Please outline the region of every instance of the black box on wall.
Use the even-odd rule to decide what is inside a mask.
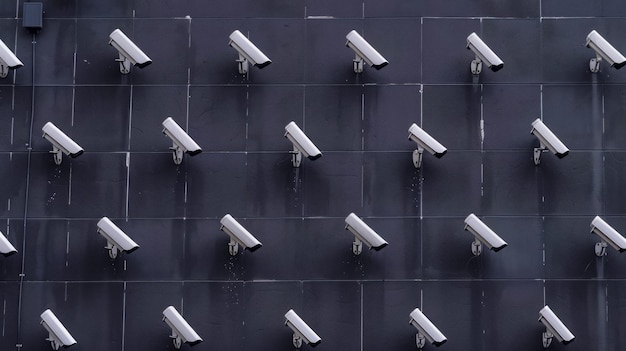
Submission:
[[[38,31],[42,29],[43,25],[43,3],[39,2],[25,2],[23,9],[23,27],[24,27],[32,31]]]

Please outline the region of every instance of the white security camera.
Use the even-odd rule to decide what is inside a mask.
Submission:
[[[611,226],[598,216],[596,216],[591,223],[591,232],[597,234],[601,239],[601,241],[595,244],[595,252],[598,257],[606,255],[606,249],[609,244],[614,248],[620,252],[626,251],[626,238],[625,238]]]
[[[6,257],[7,257],[16,253],[18,252],[15,248],[3,234],[4,233],[0,232],[0,253]]]
[[[0,42],[0,78],[6,78],[10,69],[15,69],[19,68],[23,66],[23,64],[11,50],[7,46],[1,39]]]
[[[131,65],[135,65],[142,69],[152,63],[151,59],[132,41],[119,29],[115,29],[110,35],[109,45],[113,46],[118,50],[119,58],[115,60],[120,63],[120,71],[122,74],[126,74],[130,73]]]
[[[350,47],[355,53],[355,58],[353,61],[353,68],[355,73],[363,73],[363,61],[378,70],[390,63],[376,50],[356,31],[352,30],[346,36],[347,39],[346,46]]]
[[[60,165],[62,161],[62,153],[70,156],[74,158],[80,155],[84,152],[83,148],[81,147],[51,122],[47,122],[42,128],[44,138],[52,143],[53,149],[51,152],[54,156],[55,164]]]
[[[302,154],[311,160],[314,160],[321,157],[322,153],[298,126],[292,121],[284,127],[286,132],[284,136],[293,143],[292,162],[294,167],[299,167],[302,159]]]
[[[467,48],[472,50],[476,57],[471,63],[471,71],[473,75],[477,75],[481,73],[483,61],[493,72],[495,72],[503,68],[504,63],[482,40],[477,34],[473,32],[467,38]]]
[[[361,254],[362,250],[362,244],[365,243],[371,249],[379,250],[388,245],[386,241],[372,229],[354,213],[350,213],[345,220],[346,225],[345,229],[349,230],[355,237],[352,250],[355,255]]]
[[[226,214],[220,221],[221,225],[220,229],[230,236],[229,249],[229,253],[233,256],[237,255],[239,245],[252,252],[263,246],[253,235],[234,219],[230,214]]]
[[[172,332],[171,336],[175,349],[179,349],[183,343],[187,343],[193,346],[203,341],[200,337],[173,306],[168,306],[163,312],[163,321],[171,328]]]
[[[472,244],[472,253],[476,256],[480,255],[482,251],[482,245],[483,243],[490,249],[496,252],[507,246],[507,243],[475,215],[472,213],[466,217],[464,229],[470,232],[475,236],[475,240]]]
[[[569,150],[553,132],[538,118],[532,123],[531,134],[535,135],[540,141],[540,148],[534,148],[534,164],[539,166],[541,154],[548,149],[559,158],[562,158],[568,155]]]
[[[42,324],[48,332],[50,336],[45,340],[50,341],[51,345],[54,350],[58,350],[62,346],[65,348],[69,347],[77,343],[76,341],[68,331],[50,309],[46,309],[40,316],[41,320],[40,324]]]
[[[410,318],[409,323],[415,327],[418,331],[416,338],[417,347],[420,351],[425,345],[425,341],[428,340],[428,342],[438,347],[445,343],[447,339],[439,329],[416,307],[410,314]]]
[[[409,134],[408,139],[409,139],[417,143],[418,147],[413,153],[413,162],[416,168],[420,169],[422,161],[422,157],[424,149],[436,157],[440,158],[447,153],[447,149],[441,144],[426,132],[414,123],[409,127]]]
[[[626,65],[626,58],[596,31],[594,29],[587,35],[586,46],[591,48],[596,52],[596,57],[591,59],[589,64],[591,72],[595,73],[599,71],[600,63],[603,59],[612,67],[618,69],[625,65]]]
[[[238,30],[236,30],[228,36],[230,37],[229,45],[237,50],[239,54],[239,58],[237,61],[239,65],[239,74],[247,74],[249,63],[261,69],[273,62],[246,37]]]
[[[548,348],[551,343],[553,337],[556,337],[558,341],[564,344],[567,344],[574,341],[575,337],[564,324],[547,305],[541,309],[539,313],[540,313],[539,321],[545,325],[546,331],[542,333],[542,337],[543,343],[544,348]]]
[[[296,349],[300,349],[303,342],[314,347],[318,345],[321,341],[321,339],[293,310],[294,309],[290,309],[285,315],[286,320],[285,325],[289,326],[293,332],[293,344]]]
[[[173,146],[169,149],[173,151],[173,159],[175,164],[181,164],[183,157],[183,153],[185,152],[192,156],[196,155],[202,152],[202,150],[198,144],[170,117],[167,117],[162,123],[163,128],[162,132],[172,140]]]
[[[97,232],[107,239],[107,246],[105,247],[109,252],[109,256],[114,260],[117,256],[118,251],[130,253],[139,248],[139,245],[137,244],[117,226],[107,217],[102,217],[97,224]]]

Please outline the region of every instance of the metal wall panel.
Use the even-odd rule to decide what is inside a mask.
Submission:
[[[624,341],[624,257],[610,246],[603,258],[593,254],[598,237],[590,232],[590,221],[598,214],[617,230],[626,233],[623,176],[626,166],[623,130],[625,73],[602,64],[598,74],[588,72],[593,51],[585,47],[585,36],[594,28],[623,53],[624,7],[620,0],[445,1],[181,0],[44,0],[44,25],[41,33],[31,34],[21,27],[22,0],[0,2],[0,37],[25,64],[0,81],[0,230],[19,252],[0,259],[0,350],[48,350],[47,334],[38,319],[43,310],[50,307],[78,341],[75,350],[172,350],[169,328],[162,321],[162,311],[172,304],[204,339],[194,350],[292,350],[292,331],[284,325],[284,315],[291,307],[323,338],[319,350],[415,350],[415,328],[408,324],[410,311],[419,306],[448,338],[441,350],[542,350],[538,311],[547,303],[577,337],[571,345],[552,344],[554,350],[622,350]],[[155,62],[120,75],[117,50],[107,44],[110,32],[120,27]],[[228,46],[228,35],[237,28],[271,58],[272,64],[262,69],[250,66],[248,76],[238,74],[237,51]],[[204,150],[175,166],[161,123],[170,115]],[[228,212],[264,244],[257,251],[231,256],[219,220]],[[361,74],[353,73],[354,52],[346,46],[346,34],[354,28],[390,62],[381,71],[366,66]],[[509,244],[500,251],[471,254],[472,233],[464,230],[463,218],[473,212]],[[352,253],[353,234],[345,229],[344,218],[353,211],[390,243],[379,251],[365,249],[358,257]],[[50,120],[86,149],[83,155],[54,164],[51,144],[41,137],[41,127]],[[294,120],[324,154],[294,169],[284,126]],[[466,37],[474,31],[506,62],[502,71],[492,72],[485,66],[477,78],[469,72],[474,53],[466,49]],[[106,215],[141,247],[111,260],[95,223]],[[545,151],[538,166],[531,160],[539,141],[529,131],[538,117],[571,149],[563,160]],[[420,170],[411,163],[416,144],[406,138],[414,122],[449,149],[440,160],[425,152]]]

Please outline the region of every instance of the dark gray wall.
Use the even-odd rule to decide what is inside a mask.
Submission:
[[[291,350],[291,331],[283,325],[285,312],[292,307],[323,339],[317,350],[415,350],[415,329],[408,324],[409,313],[419,306],[449,339],[440,350],[542,350],[538,311],[547,303],[577,337],[571,345],[552,344],[554,350],[622,350],[626,336],[626,258],[609,247],[608,256],[595,258],[589,224],[596,214],[626,234],[624,171],[626,167],[626,73],[601,64],[601,73],[590,74],[588,63],[595,53],[584,46],[586,34],[595,28],[620,51],[625,51],[626,8],[621,0],[429,0],[343,1],[313,0],[44,0],[44,29],[34,37],[21,27],[22,0],[0,0],[0,37],[25,63],[0,83],[0,229],[20,252],[0,260],[0,350],[49,350],[38,314],[50,307],[78,341],[72,350],[173,350],[161,312],[173,304],[205,340],[193,350]],[[155,61],[125,77],[119,73],[115,50],[107,44],[109,32],[120,27]],[[474,257],[470,251],[471,235],[463,230],[463,219],[473,211],[510,244],[501,251]],[[239,29],[274,61],[262,70],[251,68],[247,79],[237,73],[236,51],[227,45],[230,32]],[[354,211],[390,243],[383,249],[354,256],[343,219]],[[391,62],[379,72],[367,66],[360,76],[352,73],[353,52],[345,46],[345,35],[355,28]],[[218,219],[230,212],[264,244],[260,250],[231,257]],[[175,166],[160,122],[171,115],[205,150]],[[293,169],[283,127],[293,119],[325,154],[322,158]],[[55,166],[40,127],[51,120],[86,149],[82,156]],[[111,218],[142,247],[111,262],[95,224],[103,215]],[[544,152],[540,166],[533,165],[532,154],[539,141],[530,134],[531,122],[540,116],[572,151],[563,160]],[[476,32],[506,63],[496,74],[485,67],[479,78],[473,78],[468,67],[474,55],[464,47],[469,33]],[[410,162],[415,145],[407,139],[410,123],[417,123],[450,150],[441,160],[425,154],[421,171]]]

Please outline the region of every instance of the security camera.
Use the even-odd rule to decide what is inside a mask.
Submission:
[[[162,132],[172,140],[173,146],[169,149],[173,151],[173,159],[175,164],[181,164],[183,157],[183,153],[185,152],[191,156],[197,155],[203,151],[200,147],[171,117],[167,117],[162,123],[163,128]]]
[[[475,59],[471,63],[471,71],[473,75],[477,75],[481,73],[483,61],[493,72],[495,72],[503,68],[504,63],[482,40],[477,34],[473,32],[467,38],[467,49],[471,49],[475,55]]]
[[[587,35],[586,46],[591,48],[596,52],[596,57],[591,59],[589,64],[591,72],[595,73],[599,71],[600,63],[603,59],[612,67],[618,69],[625,65],[626,65],[626,58],[596,31],[594,29]]]
[[[52,143],[53,149],[51,152],[54,156],[55,164],[60,165],[62,161],[62,153],[66,154],[74,158],[80,155],[84,152],[83,148],[81,147],[51,122],[47,122],[42,128],[44,138]]]
[[[19,68],[23,66],[23,64],[11,50],[7,46],[1,39],[0,42],[0,78],[6,78],[10,69],[15,69]]]
[[[353,69],[355,73],[363,73],[363,61],[378,70],[390,63],[376,50],[356,31],[352,30],[346,36],[347,39],[346,46],[350,47],[355,53],[355,58],[353,61]]]
[[[193,346],[203,341],[197,333],[192,328],[188,323],[173,306],[168,306],[163,312],[163,320],[172,330],[171,336],[175,349],[179,349],[183,343],[187,343]]]
[[[425,345],[425,341],[428,340],[428,342],[438,347],[445,343],[447,339],[435,325],[416,307],[410,314],[409,324],[413,325],[418,331],[416,338],[417,347],[420,351]]]
[[[626,238],[625,238],[611,226],[598,216],[596,216],[591,223],[591,233],[597,234],[601,239],[601,241],[595,244],[595,252],[598,257],[606,255],[606,249],[609,244],[614,248],[620,252],[626,251]]]
[[[346,225],[345,229],[350,231],[355,237],[352,250],[355,255],[361,254],[362,250],[362,243],[365,243],[371,249],[379,250],[388,245],[386,241],[372,229],[356,215],[354,213],[350,213],[345,220]]]
[[[152,63],[151,59],[132,41],[119,29],[115,29],[110,35],[109,45],[113,46],[118,50],[119,58],[115,60],[120,63],[120,71],[122,74],[126,74],[130,73],[131,65],[135,65],[140,68],[144,68]]]
[[[574,341],[575,337],[564,324],[547,305],[541,309],[539,313],[540,314],[539,321],[545,325],[546,331],[542,333],[543,347],[547,349],[550,345],[553,337],[556,337],[558,341],[564,344],[567,344]]]
[[[239,65],[239,74],[247,74],[249,63],[261,69],[273,62],[246,37],[238,30],[236,30],[230,34],[229,39],[230,37],[229,45],[237,50],[239,54],[239,58],[237,61]]]
[[[292,158],[293,167],[299,167],[302,159],[302,154],[311,160],[319,159],[322,155],[321,152],[299,127],[293,121],[285,126],[285,137],[290,140],[293,144]]]
[[[57,350],[62,346],[65,348],[69,347],[77,343],[76,341],[51,310],[47,309],[40,315],[41,319],[40,325],[41,323],[48,332],[49,336],[46,340],[51,342],[52,349]]]
[[[285,325],[289,326],[293,332],[293,344],[296,349],[300,349],[303,342],[312,346],[313,347],[317,346],[321,341],[321,339],[293,310],[294,309],[290,309],[285,315],[286,320]]]
[[[565,157],[569,152],[569,150],[553,132],[538,118],[532,123],[531,134],[535,135],[540,141],[540,148],[534,148],[534,164],[539,166],[541,154],[548,149],[559,158]]]
[[[140,247],[127,235],[107,217],[102,217],[97,224],[97,232],[107,239],[107,245],[105,248],[109,251],[109,255],[112,259],[116,259],[118,251],[131,253]]]
[[[229,249],[229,253],[233,256],[237,255],[239,245],[252,252],[263,246],[253,235],[234,219],[230,214],[226,214],[220,221],[221,225],[220,229],[230,236]]]
[[[0,233],[0,253],[6,257],[7,257],[16,253],[18,252],[15,248],[4,235],[1,231]]]
[[[432,137],[426,132],[414,123],[409,127],[409,134],[408,139],[409,139],[417,143],[418,147],[413,153],[413,162],[416,168],[420,168],[421,167],[423,151],[426,150],[437,158],[441,158],[442,156],[446,154],[447,150],[445,147]]]
[[[475,235],[475,240],[472,244],[472,252],[476,257],[482,253],[482,245],[483,243],[490,249],[496,252],[507,246],[507,243],[475,215],[472,213],[466,217],[464,229]]]

